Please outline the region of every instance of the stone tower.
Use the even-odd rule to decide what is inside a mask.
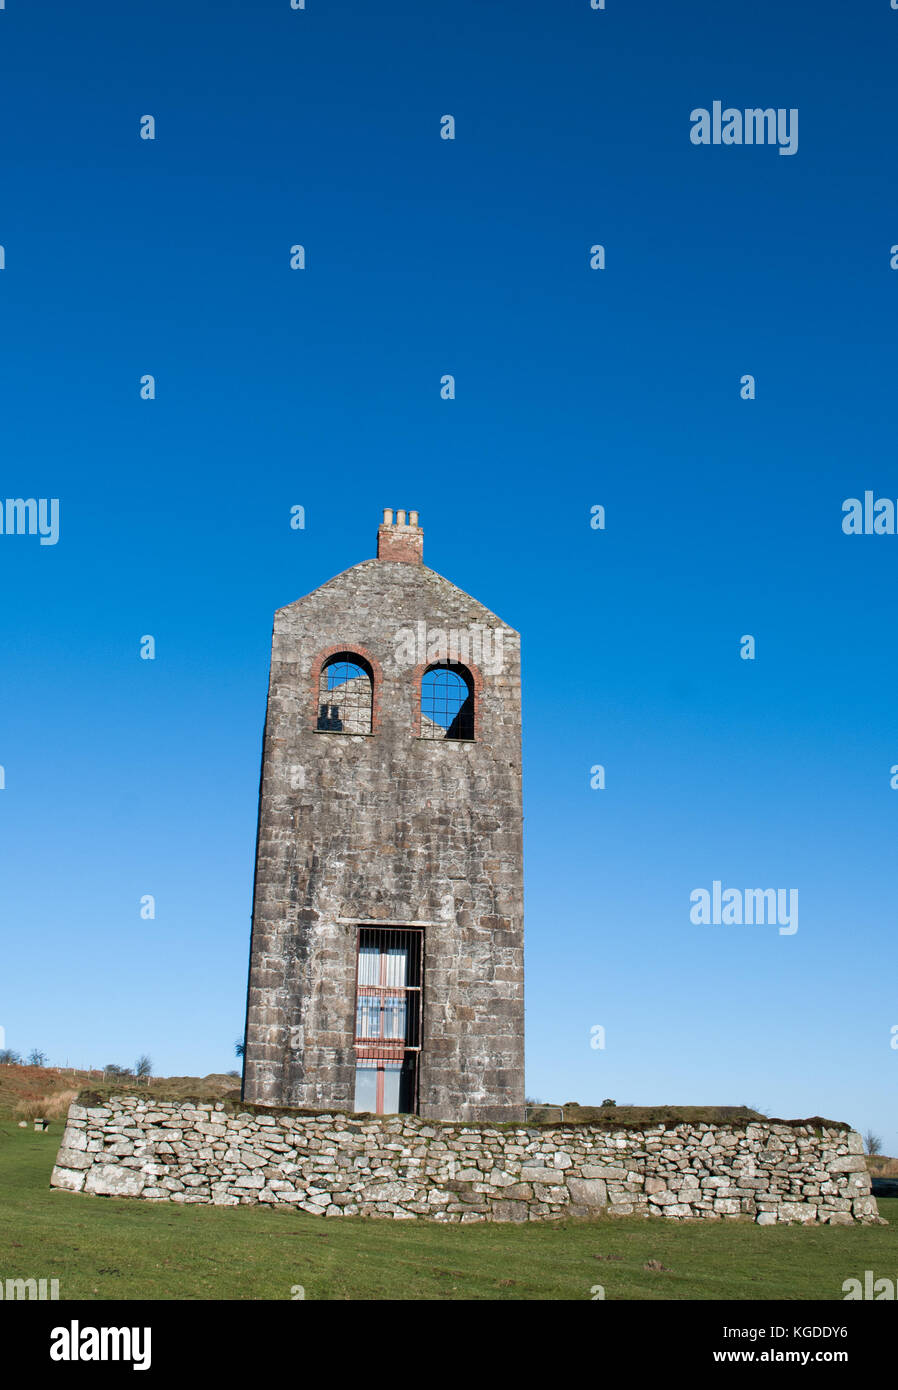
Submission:
[[[386,511],[377,537],[377,558],[356,565],[275,614],[261,784],[246,1032],[244,1099],[258,1103],[389,1113],[401,1111],[438,1119],[511,1120],[524,1118],[524,1054],[520,636],[478,602],[422,563],[423,537],[416,513]]]

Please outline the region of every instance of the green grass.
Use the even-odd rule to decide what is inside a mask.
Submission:
[[[303,1285],[306,1299],[590,1300],[593,1285],[604,1285],[606,1299],[842,1299],[841,1282],[872,1268],[878,1278],[898,1272],[898,1200],[880,1202],[880,1213],[894,1223],[887,1227],[759,1227],[749,1222],[667,1222],[662,1219],[629,1218],[502,1225],[445,1226],[429,1222],[315,1217],[302,1212],[255,1207],[213,1208],[93,1197],[50,1190],[48,1184],[62,1127],[40,1135],[0,1115],[0,1278],[59,1278],[62,1299],[290,1299],[292,1286]],[[647,1261],[660,1261],[665,1270],[645,1270]]]

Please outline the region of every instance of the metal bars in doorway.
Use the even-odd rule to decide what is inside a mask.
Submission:
[[[355,1110],[376,1113],[417,1113],[422,1026],[422,1002],[423,930],[419,928],[381,928],[358,928],[356,1009],[355,1014],[356,1079]]]

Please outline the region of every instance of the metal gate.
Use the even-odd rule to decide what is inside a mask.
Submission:
[[[421,1043],[423,931],[419,928],[366,928],[359,928],[355,1021],[356,1073],[355,1110],[377,1113],[417,1113]]]

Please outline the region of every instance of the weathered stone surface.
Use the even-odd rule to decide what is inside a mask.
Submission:
[[[502,1222],[506,1221],[517,1222],[524,1222],[528,1220],[529,1214],[527,1203],[522,1201],[501,1200],[492,1202],[492,1220]]]
[[[59,1166],[71,1169],[87,1169],[93,1166],[92,1156],[83,1150],[61,1147],[57,1156],[57,1162]]]
[[[371,1185],[363,1194],[367,1202],[391,1202],[400,1203],[414,1200],[416,1195],[414,1187],[410,1185],[397,1182],[387,1182]]]
[[[253,1102],[350,1111],[354,1103],[356,950],[359,926],[424,922],[424,1009],[419,1091],[421,1115],[434,1119],[523,1120],[523,905],[519,635],[476,600],[421,563],[419,527],[382,527],[380,557],[354,566],[275,614],[262,773],[246,1042],[245,1097]],[[475,680],[475,739],[419,737],[422,670],[434,657],[399,640],[402,632],[443,636]],[[321,662],[339,651],[367,660],[374,671],[374,727],[365,732],[337,687],[331,696],[344,731],[318,727]]]
[[[569,1201],[569,1195],[567,1187],[562,1185],[550,1186],[543,1184],[534,1184],[534,1194],[537,1201],[552,1204],[565,1203]]]
[[[87,1136],[83,1126],[79,1127],[70,1122],[65,1129],[61,1141],[61,1147],[72,1150],[86,1150],[87,1144]]]
[[[567,1183],[571,1201],[579,1206],[590,1207],[604,1207],[608,1202],[607,1187],[605,1181],[595,1178],[580,1179],[569,1177]]]
[[[739,1199],[735,1198],[716,1198],[713,1205],[714,1210],[726,1215],[734,1215],[739,1214],[741,1209]]]
[[[146,1184],[145,1176],[139,1171],[111,1164],[94,1165],[87,1174],[84,1191],[98,1195],[121,1196],[139,1196]]]
[[[112,1144],[107,1146],[106,1152],[115,1156],[122,1157],[126,1157],[132,1155],[135,1151],[133,1143],[125,1138],[120,1138],[115,1140]]]
[[[805,1224],[816,1220],[817,1210],[816,1203],[788,1202],[782,1202],[778,1210],[778,1221],[783,1222],[798,1222]]]
[[[85,1181],[85,1172],[61,1166],[54,1166],[51,1176],[51,1186],[62,1190],[79,1191],[83,1189]]]
[[[660,1190],[655,1192],[649,1199],[651,1204],[662,1206],[676,1204],[678,1200],[677,1194],[670,1190],[666,1186]]]

